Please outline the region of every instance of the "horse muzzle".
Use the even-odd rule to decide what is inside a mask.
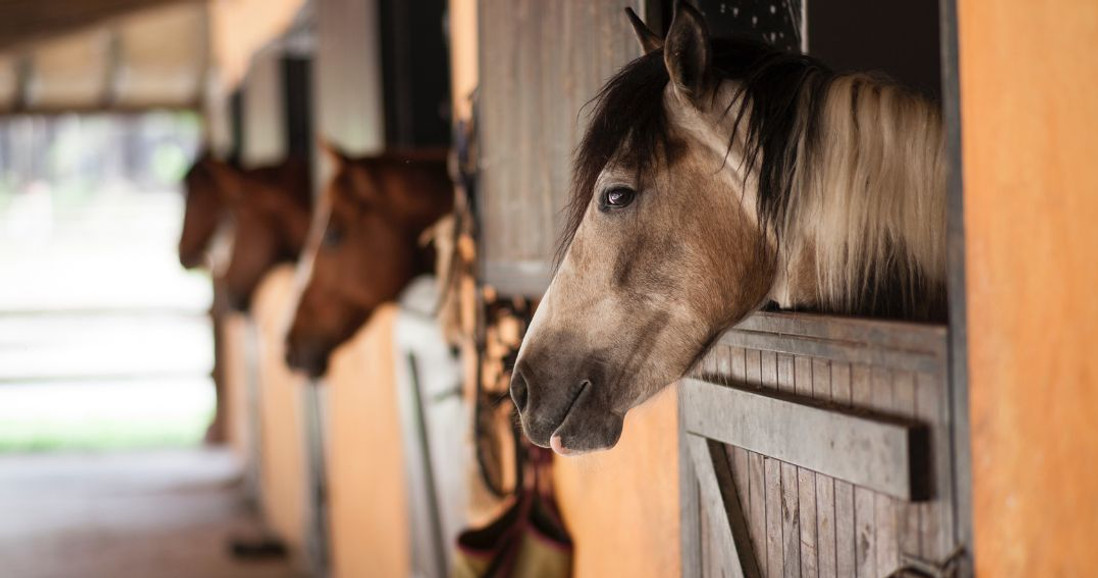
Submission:
[[[617,442],[622,431],[623,417],[612,411],[598,364],[592,366],[593,371],[584,371],[584,364],[580,364],[575,372],[566,370],[548,379],[524,359],[516,364],[510,387],[511,397],[520,416],[524,432],[530,441],[536,445],[551,448],[560,455],[571,455],[612,448]],[[553,367],[570,367],[565,364]]]

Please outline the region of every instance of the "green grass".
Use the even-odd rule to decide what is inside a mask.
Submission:
[[[200,379],[189,381],[155,381],[115,384],[79,383],[0,386],[0,453],[76,450],[86,451],[182,447],[200,443],[213,416],[214,404],[212,386]]]
[[[172,419],[115,419],[99,417],[91,417],[80,419],[60,419],[45,417],[0,420],[0,453],[76,450],[88,451],[180,447],[196,445],[201,442],[212,417],[212,412],[190,416],[182,416]]]

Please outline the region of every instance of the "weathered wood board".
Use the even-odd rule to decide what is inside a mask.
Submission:
[[[707,490],[697,450],[683,469],[684,576],[752,575],[745,558],[757,564],[759,576],[879,577],[914,564],[941,564],[952,552],[951,452],[947,395],[947,333],[944,327],[808,315],[759,313],[725,335],[679,392],[684,462],[689,458],[685,448],[706,444],[725,455],[710,457],[715,465],[723,459],[729,464],[729,480],[721,481],[721,497]],[[727,528],[747,527],[746,535],[729,551]],[[735,497],[740,503],[734,508],[727,502]]]

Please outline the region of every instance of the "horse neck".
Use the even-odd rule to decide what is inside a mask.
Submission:
[[[919,300],[929,302],[944,297],[945,261],[945,192],[946,168],[942,127],[939,112],[932,102],[894,86],[861,75],[839,76],[829,88],[821,108],[818,143],[807,143],[803,134],[797,146],[799,158],[779,247],[779,277],[774,296],[781,305],[850,313],[910,313]],[[902,303],[886,303],[877,296],[888,294]]]

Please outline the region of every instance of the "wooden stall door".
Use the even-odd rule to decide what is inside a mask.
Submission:
[[[884,578],[905,569],[903,576],[941,576],[947,571],[954,551],[949,400],[947,393],[947,333],[945,327],[818,316],[760,313],[728,332],[680,389],[681,471],[684,576],[805,577]]]
[[[585,0],[483,0],[479,10],[479,124],[482,263],[484,280],[505,295],[540,296],[549,284],[552,257],[568,197],[572,151],[581,139],[586,122],[583,107],[613,74],[641,53],[623,10],[628,5],[644,15],[646,1]]]

